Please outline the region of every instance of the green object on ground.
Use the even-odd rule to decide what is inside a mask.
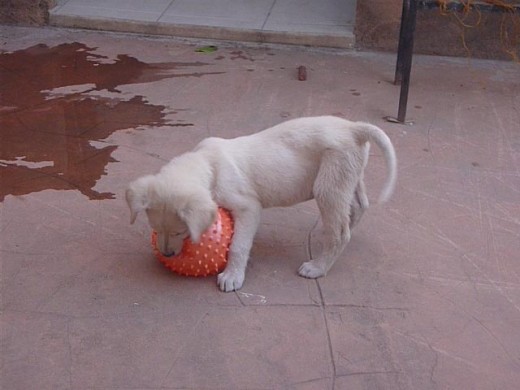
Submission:
[[[198,48],[194,51],[201,53],[212,53],[218,50],[217,46],[209,45],[211,46],[206,46]]]

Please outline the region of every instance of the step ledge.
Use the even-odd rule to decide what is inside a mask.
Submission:
[[[341,48],[346,49],[354,47],[354,34],[347,30],[344,34],[291,32],[260,30],[252,30],[222,27],[150,22],[103,18],[92,18],[80,16],[55,14],[50,14],[49,25],[57,27],[76,28],[145,34],[152,35],[174,36],[176,37],[209,39],[266,43],[288,44],[318,47]]]

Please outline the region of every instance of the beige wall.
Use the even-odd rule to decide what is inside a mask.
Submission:
[[[55,4],[55,0],[0,0],[0,23],[9,24],[34,25],[42,25],[47,23],[48,19],[48,10]]]
[[[481,19],[476,28],[464,28],[453,14],[442,15],[439,9],[419,10],[415,38],[415,52],[428,54],[466,56],[468,52],[464,46],[464,41],[470,52],[471,57],[481,58],[512,59],[511,55],[506,53],[505,49],[510,48],[520,56],[520,14],[513,15],[501,13],[481,13]],[[356,27],[355,31],[357,46],[364,49],[396,51],[397,46],[402,4],[402,0],[358,0]],[[466,23],[472,25],[477,24],[478,14],[475,10],[467,16]],[[500,29],[505,26],[509,29],[510,42],[502,42]],[[463,17],[462,13],[457,16]]]

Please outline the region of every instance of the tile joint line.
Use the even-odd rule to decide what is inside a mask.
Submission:
[[[264,21],[260,29],[263,31],[265,28],[265,26],[271,14],[276,2],[276,0],[273,0],[273,1]]]
[[[321,302],[320,306],[322,313],[325,326],[329,352],[332,369],[332,384],[331,389],[335,389],[336,372],[337,372],[332,343],[329,326],[326,313],[326,307],[322,290],[318,279],[315,279],[316,286],[317,286]]]
[[[159,16],[155,22],[159,23],[160,20],[168,10],[173,4],[175,1],[176,0],[171,0],[169,4],[168,5]]]

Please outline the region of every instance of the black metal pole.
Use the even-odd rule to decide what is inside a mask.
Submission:
[[[397,56],[396,68],[395,70],[394,85],[400,85],[402,80],[403,56],[403,49],[405,44],[404,41],[404,35],[405,25],[407,20],[409,7],[409,1],[403,0],[402,9],[399,37]]]
[[[404,3],[407,3],[407,11],[401,27],[402,31],[402,40],[400,39],[401,52],[402,68],[400,68],[402,77],[401,82],[401,87],[397,120],[402,123],[405,123],[408,96],[412,63],[413,49],[414,33],[416,24],[417,4],[417,0],[403,0],[403,12],[405,8]]]

